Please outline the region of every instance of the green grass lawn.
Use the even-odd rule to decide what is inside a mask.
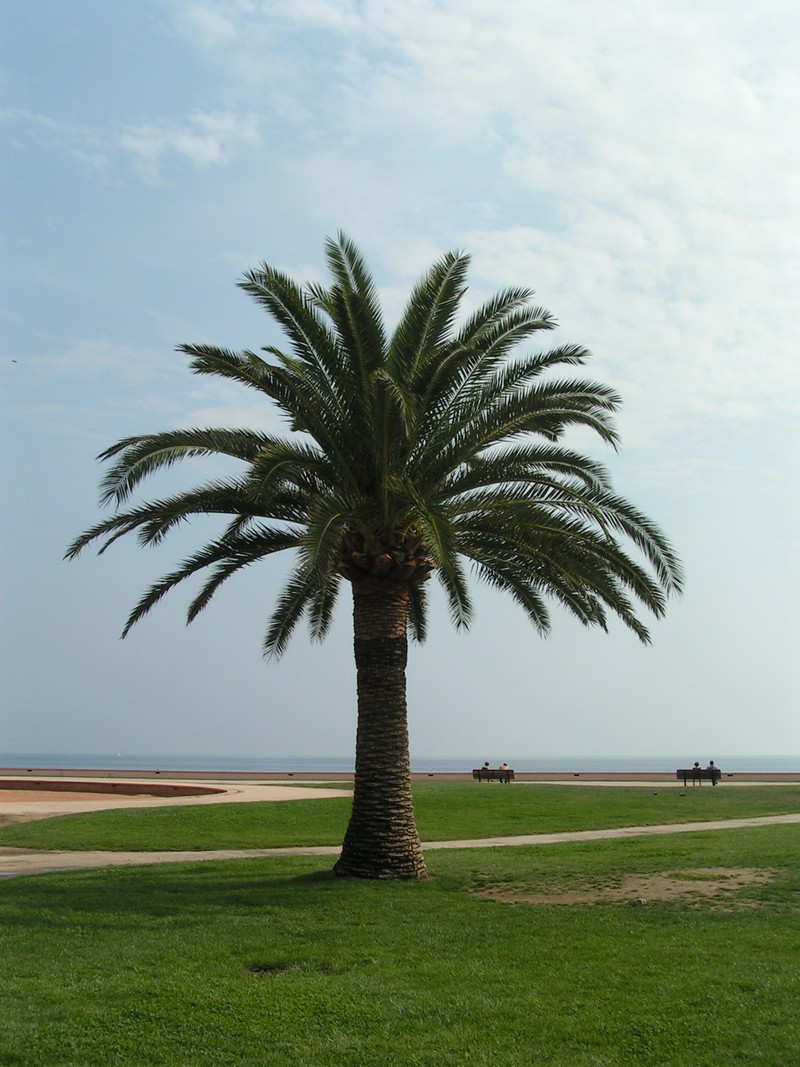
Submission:
[[[431,878],[421,883],[364,883],[334,879],[327,858],[298,857],[48,875],[0,881],[0,1064],[143,1067],[147,1065],[431,1065],[501,1062],[559,1067],[741,1064],[780,1067],[800,1061],[800,826],[782,826],[580,844],[428,853]],[[800,786],[694,790],[527,786],[483,788],[468,784],[418,783],[414,800],[422,837],[430,840],[745,816],[800,810]],[[251,847],[341,840],[350,802],[344,799],[123,811],[57,818],[0,830],[0,843],[68,848],[160,848]],[[713,890],[744,870],[740,887]]]
[[[296,857],[46,875],[0,881],[0,1063],[48,1067],[297,1065],[301,1067],[496,1064],[550,1067],[708,1067],[729,1064],[781,1067],[800,1062],[800,826],[778,826],[581,844],[428,853],[431,878],[419,883],[367,883],[334,879],[325,858]],[[723,896],[658,900],[633,908],[625,899],[592,904],[524,903],[533,895],[579,890],[596,894],[656,874],[702,887],[708,868],[764,871],[769,879]],[[572,792],[549,792],[552,824],[573,825]],[[483,804],[513,804],[498,791]],[[148,813],[133,813],[130,828]]]
[[[583,787],[516,784],[512,786],[421,782],[414,785],[414,804],[422,840],[441,840],[718,819],[800,811],[800,784],[741,788],[635,788]],[[281,847],[308,844],[338,844],[342,840],[350,809],[350,797],[335,799],[177,807],[146,810],[127,809],[61,817],[0,828],[0,844],[37,848],[135,850],[167,850]]]

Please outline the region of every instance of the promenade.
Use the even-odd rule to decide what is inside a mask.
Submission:
[[[353,776],[318,775],[296,782],[284,776],[279,780],[243,780],[243,776],[182,775],[174,778],[154,772],[148,777],[103,776],[102,772],[58,775],[48,770],[47,777],[0,772],[0,826],[10,823],[117,808],[147,808],[182,805],[284,801],[302,799],[322,800],[349,794]],[[233,850],[129,852],[90,851],[70,852],[0,847],[0,878],[60,871],[294,855],[333,856],[340,852],[339,845]],[[422,842],[425,851],[544,845],[783,824],[800,824],[800,813],[736,819],[447,841]],[[571,778],[530,776],[530,781],[553,784],[683,787],[681,783],[665,776],[618,776],[582,774]],[[800,775],[737,776],[725,785],[743,786],[800,780]],[[423,775],[419,777],[454,780],[472,780],[470,775]],[[529,776],[521,776],[513,787],[524,786]],[[499,785],[475,784],[475,788],[504,788]],[[151,795],[155,789],[168,795]]]

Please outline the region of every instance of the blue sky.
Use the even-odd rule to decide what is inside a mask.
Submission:
[[[3,244],[0,357],[2,404],[2,751],[346,756],[353,749],[355,706],[348,598],[343,595],[331,638],[315,647],[301,631],[278,665],[260,659],[262,631],[287,565],[279,558],[230,582],[191,628],[183,624],[189,592],[176,591],[122,643],[118,632],[142,590],[215,529],[201,522],[155,551],[122,542],[104,556],[61,562],[66,543],[97,519],[98,452],[122,436],[188,425],[280,425],[258,398],[190,375],[175,345],[198,340],[236,348],[281,343],[279,333],[234,284],[262,259],[306,280],[323,277],[322,240],[342,228],[361,246],[376,275],[390,322],[419,274],[446,249],[472,253],[470,304],[507,285],[531,286],[561,324],[557,339],[585,344],[595,353],[589,372],[623,394],[618,455],[573,438],[606,460],[617,488],[662,525],[685,560],[686,593],[652,629],[653,644],[645,649],[626,630],[588,631],[555,610],[553,637],[541,641],[511,602],[476,588],[477,617],[468,635],[452,632],[442,596],[434,595],[429,641],[409,655],[411,755],[475,758],[769,755],[800,753],[797,649],[800,264],[799,14],[793,2],[542,2],[315,0],[6,0],[0,15]],[[202,463],[151,485],[152,494],[205,477]]]

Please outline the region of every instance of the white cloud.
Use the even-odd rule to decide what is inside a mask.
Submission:
[[[225,110],[197,111],[181,121],[159,118],[115,129],[97,128],[19,109],[0,110],[0,120],[14,125],[39,144],[68,154],[97,178],[106,179],[119,165],[121,151],[125,160],[132,160],[137,174],[147,183],[158,183],[169,160],[182,160],[197,168],[228,165],[242,148],[255,148],[261,144],[260,118],[257,113]]]
[[[247,9],[247,4],[236,3],[228,5],[232,18],[227,15],[224,7],[218,4],[214,5],[196,2],[191,2],[181,6],[174,17],[179,24],[183,33],[202,47],[211,48],[231,43],[237,39],[238,31],[235,20],[236,15]]]
[[[464,225],[463,158],[449,179],[460,219],[453,218],[442,203],[440,230],[454,229],[475,255],[475,280],[488,290],[500,284],[533,283],[572,335],[597,350],[598,364],[641,409],[637,436],[653,439],[682,419],[751,420],[796,411],[800,371],[794,348],[800,322],[796,294],[800,288],[800,263],[796,250],[800,211],[793,187],[800,165],[800,143],[790,135],[800,103],[800,81],[786,41],[797,38],[798,19],[787,5],[768,5],[767,22],[744,5],[710,5],[667,12],[659,5],[624,4],[599,16],[595,5],[508,5],[491,13],[481,5],[365,5],[360,50],[376,59],[379,35],[387,62],[360,70],[367,77],[341,127],[359,129],[367,144],[380,126],[387,144],[396,138],[416,156],[423,183],[425,157],[434,159],[443,140],[454,152],[471,151],[487,176],[486,201],[498,205],[479,225]],[[420,243],[408,210],[400,213],[391,235],[402,247]],[[382,177],[375,166],[360,180],[379,186]]]
[[[168,7],[178,29],[211,62],[225,107],[200,109],[186,119],[154,117],[126,129],[104,148],[83,130],[83,148],[102,157],[120,147],[143,179],[156,183],[179,161],[197,168],[224,166],[246,147],[257,158],[275,128],[291,148],[282,162],[291,209],[331,231],[340,225],[366,247],[395,318],[412,279],[447,246],[474,251],[474,298],[505,284],[531,284],[564,325],[564,333],[596,351],[596,371],[618,385],[633,412],[641,400],[641,439],[656,437],[677,419],[755,419],[793,411],[800,382],[793,342],[800,328],[800,262],[796,250],[800,205],[793,188],[800,165],[800,143],[791,135],[800,105],[800,76],[792,58],[800,24],[791,4],[773,0],[755,11],[747,3],[663,4],[624,0],[611,10],[577,0],[557,5],[515,0],[493,10],[483,0],[337,1],[196,0]]]
[[[0,121],[14,127],[18,137],[26,138],[38,145],[67,154],[94,177],[101,180],[105,179],[109,174],[111,163],[108,143],[100,132],[87,125],[64,119],[57,120],[47,115],[18,108],[0,109]]]
[[[259,120],[257,114],[216,111],[208,113],[196,112],[183,124],[164,121],[147,122],[127,128],[120,136],[119,145],[134,158],[136,169],[145,180],[152,182],[159,180],[163,163],[171,156],[180,158],[200,168],[227,164],[239,148],[246,146],[255,147],[260,143]]]

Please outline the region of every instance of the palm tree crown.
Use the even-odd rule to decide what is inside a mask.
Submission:
[[[465,573],[466,560],[492,586],[509,592],[541,634],[551,629],[547,601],[554,599],[585,623],[606,628],[608,615],[616,615],[643,640],[649,640],[637,604],[660,617],[668,594],[680,588],[680,567],[667,541],[656,525],[613,492],[605,467],[560,443],[569,427],[587,427],[613,446],[618,441],[611,419],[620,399],[609,387],[575,377],[590,353],[575,344],[517,357],[511,351],[536,333],[550,331],[556,323],[525,288],[504,289],[464,319],[460,316],[469,259],[459,252],[445,255],[417,282],[394,333],[387,333],[372,277],[355,245],[342,234],[325,244],[331,284],[300,284],[264,263],[238,284],[282,326],[289,347],[236,352],[205,345],[180,345],[194,372],[227,378],[261,392],[287,417],[291,433],[285,438],[243,429],[189,429],[125,438],[100,455],[109,464],[101,499],[119,509],[73,542],[67,556],[98,540],[101,552],[120,537],[137,530],[141,544],[157,544],[178,524],[198,513],[229,516],[223,532],[150,588],[131,612],[125,632],[177,584],[203,570],[207,575],[187,614],[193,620],[227,578],[261,558],[289,549],[295,550],[293,569],[269,621],[264,648],[269,656],[282,653],[297,622],[306,614],[313,637],[325,637],[343,580],[351,584],[355,603],[401,604],[403,623],[419,641],[426,637],[426,579],[434,572],[443,585],[454,624],[466,626],[472,611]],[[143,478],[188,457],[218,453],[242,461],[241,474],[133,507],[130,496]]]
[[[138,529],[141,544],[157,544],[175,525],[197,513],[232,516],[224,533],[151,588],[131,613],[125,633],[174,585],[208,567],[212,572],[188,611],[193,620],[225,579],[258,559],[285,549],[298,549],[297,563],[273,614],[265,641],[266,653],[281,653],[304,611],[316,638],[326,635],[341,576],[354,583],[406,584],[410,588],[409,622],[417,639],[425,637],[425,578],[435,569],[446,591],[454,623],[468,624],[472,611],[462,560],[472,560],[480,577],[513,595],[540,633],[549,632],[548,594],[586,623],[605,626],[609,609],[646,641],[648,632],[633,610],[633,598],[661,616],[667,592],[680,586],[679,566],[659,528],[613,492],[603,466],[559,444],[567,426],[587,426],[612,445],[618,440],[610,418],[620,401],[611,389],[595,382],[545,377],[545,371],[584,363],[590,353],[573,344],[510,361],[510,349],[536,332],[553,330],[555,322],[525,288],[501,291],[456,329],[456,319],[466,287],[468,256],[451,252],[435,264],[415,288],[394,335],[387,336],[373,281],[356,247],[343,235],[325,245],[334,284],[301,286],[264,263],[239,284],[281,324],[292,343],[288,352],[264,348],[267,357],[202,345],[181,345],[195,373],[219,375],[256,389],[274,401],[289,418],[293,440],[240,429],[195,429],[125,438],[101,454],[100,460],[115,460],[104,479],[102,500],[123,506],[141,479],[186,457],[218,453],[244,462],[243,475],[119,512],[78,537],[67,554],[74,557],[89,542],[105,537],[101,551],[122,535]],[[650,571],[622,549],[619,534],[644,553]]]

